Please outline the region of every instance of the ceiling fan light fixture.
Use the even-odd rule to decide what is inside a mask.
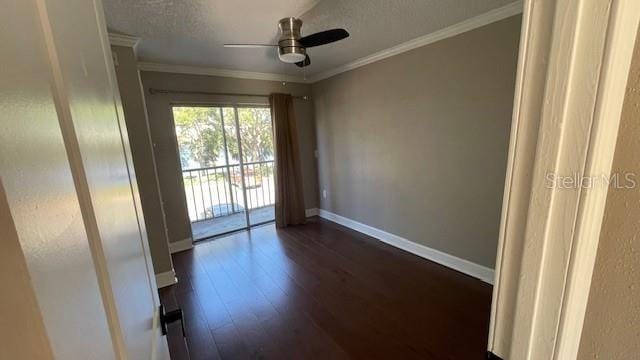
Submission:
[[[302,20],[291,17],[280,19],[278,24],[280,31],[280,36],[277,45],[265,44],[225,44],[225,47],[266,47],[277,46],[279,59],[283,62],[290,63],[302,68],[310,65],[311,61],[306,52],[306,48],[320,46],[338,41],[348,37],[349,33],[343,29],[332,29],[319,32],[301,38],[301,32]]]
[[[280,60],[286,63],[294,63],[299,62],[305,60],[306,56],[306,52],[304,48],[298,47],[280,47],[278,53]]]

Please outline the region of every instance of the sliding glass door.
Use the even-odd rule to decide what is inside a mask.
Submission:
[[[273,132],[270,111],[268,107],[241,107],[237,109],[239,128],[239,133],[242,145],[242,160],[245,183],[247,207],[249,211],[249,224],[259,224],[274,220],[275,185]]]
[[[274,221],[275,183],[273,134],[269,108],[252,106],[173,106],[173,113],[187,207],[195,241]]]

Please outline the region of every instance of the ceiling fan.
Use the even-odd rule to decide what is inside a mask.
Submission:
[[[289,17],[280,20],[278,25],[281,35],[277,44],[224,44],[224,47],[237,48],[278,47],[278,54],[281,61],[288,63],[294,63],[299,67],[304,67],[310,65],[310,59],[306,51],[307,48],[323,45],[341,40],[348,37],[349,33],[343,29],[334,29],[323,31],[302,37],[300,31],[302,24],[302,20],[293,17]]]

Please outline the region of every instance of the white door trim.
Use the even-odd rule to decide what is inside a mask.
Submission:
[[[621,110],[640,13],[640,2],[633,0],[594,1],[590,0],[526,0],[524,6],[520,54],[509,157],[498,253],[489,342],[489,350],[506,359],[576,359],[578,351],[608,187],[561,189],[550,182],[547,174],[584,177],[610,175]]]
[[[155,279],[157,286],[158,289],[173,285],[178,283],[178,279],[177,279],[175,271],[172,269],[172,270],[160,273],[155,274]]]
[[[193,241],[191,237],[190,237],[174,242],[169,242],[168,246],[169,248],[170,254],[172,254],[192,249],[194,245],[193,246]]]

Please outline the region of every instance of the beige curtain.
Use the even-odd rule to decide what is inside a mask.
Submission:
[[[305,210],[303,194],[302,176],[297,132],[292,99],[291,95],[275,93],[270,95],[269,99],[274,130],[276,175],[276,186],[275,219],[277,227],[284,227],[291,225],[303,224],[305,220]]]

